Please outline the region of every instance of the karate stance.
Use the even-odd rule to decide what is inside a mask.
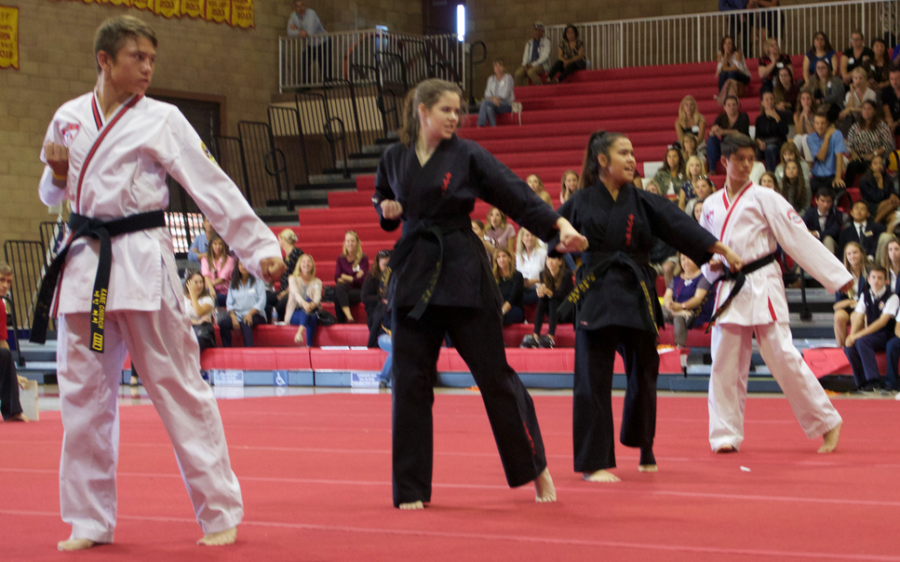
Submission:
[[[712,363],[708,400],[710,423],[710,444],[715,453],[737,452],[744,438],[743,421],[754,332],[762,356],[793,410],[801,426],[809,438],[824,437],[819,453],[830,453],[836,448],[842,419],[831,403],[822,387],[793,344],[789,321],[789,313],[780,268],[772,258],[778,244],[830,292],[848,291],[852,283],[852,276],[825,246],[811,235],[803,221],[788,202],[774,190],[763,188],[751,182],[749,177],[755,158],[755,142],[746,135],[734,134],[723,137],[721,161],[727,170],[726,188],[705,200],[700,224],[734,250],[746,263],[740,275],[746,274],[744,286],[728,301],[739,279],[723,281],[716,298],[717,321],[712,332]],[[702,269],[708,279],[713,282],[717,277],[706,264]]]
[[[68,198],[73,210],[67,246],[47,272],[36,309],[33,339],[43,340],[55,286],[58,321],[58,368],[62,422],[65,430],[60,471],[61,518],[73,526],[70,538],[59,543],[59,550],[78,550],[113,541],[116,522],[116,473],[119,433],[117,391],[127,350],[169,434],[197,520],[205,534],[199,545],[233,544],[243,514],[241,492],[230,462],[222,424],[213,393],[200,376],[199,347],[184,306],[169,233],[162,212],[168,205],[167,171],[190,193],[199,207],[250,270],[266,279],[277,278],[285,268],[278,244],[270,230],[257,218],[234,184],[212,160],[196,132],[176,107],[144,97],[153,75],[157,41],[154,31],[138,18],[123,16],[105,20],[95,35],[95,56],[99,73],[95,90],[66,103],[58,109],[47,131],[41,158],[46,165],[38,190],[44,204],[57,205]]]
[[[394,230],[403,223],[403,233],[388,263],[388,295],[393,311],[393,505],[401,509],[420,509],[431,500],[433,442],[432,412],[434,379],[439,352],[446,332],[467,364],[480,389],[510,488],[534,481],[538,503],[556,500],[533,403],[520,379],[506,361],[503,339],[500,294],[490,269],[483,245],[472,230],[470,219],[476,196],[496,206],[544,241],[558,234],[564,246],[580,252],[586,240],[537,196],[523,181],[475,142],[459,139],[455,133],[459,121],[462,93],[456,85],[440,80],[426,80],[408,95],[400,143],[388,149],[379,162],[373,201],[385,230]]]

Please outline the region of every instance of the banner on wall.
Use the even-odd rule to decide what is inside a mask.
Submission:
[[[19,69],[18,21],[18,8],[0,5],[0,69],[5,69],[10,68]]]
[[[222,23],[243,29],[255,28],[254,13],[254,0],[71,0],[86,3],[109,4],[147,11],[168,19],[186,17],[203,20],[215,23]],[[2,65],[2,57],[0,57],[0,65]]]

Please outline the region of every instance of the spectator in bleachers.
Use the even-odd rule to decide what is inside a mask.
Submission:
[[[847,139],[847,147],[850,152],[850,161],[847,166],[846,179],[847,185],[852,186],[858,175],[865,173],[875,156],[883,157],[894,150],[895,139],[888,126],[881,117],[877,103],[867,99],[863,104],[859,121],[851,126]],[[883,172],[883,159],[880,167]],[[861,72],[860,68],[853,72]]]
[[[202,227],[203,231],[194,238],[188,252],[188,261],[199,264],[201,259],[206,257],[209,241],[217,236],[210,222],[206,216],[202,217]]]
[[[493,257],[495,250],[491,239],[486,236],[484,228],[484,224],[481,220],[473,219],[471,221],[472,229],[478,238],[484,245],[487,255],[490,261],[493,261]]]
[[[774,172],[770,172],[766,171],[761,176],[757,183],[761,186],[767,188],[780,192],[780,187],[777,179]]]
[[[549,194],[546,190],[540,177],[535,174],[531,174],[526,178],[526,182],[533,191],[543,200],[553,208],[552,200]]]
[[[797,162],[802,176],[803,182],[808,194],[806,209],[809,205],[809,199],[812,195],[809,191],[809,183],[811,172],[809,165],[801,156],[800,151],[794,141],[788,141],[782,145],[780,155],[781,163],[776,167],[775,172],[779,182],[783,182],[785,166],[788,162],[793,161]]]
[[[862,392],[871,392],[883,386],[875,354],[886,349],[888,341],[894,335],[895,318],[900,308],[900,297],[893,294],[886,285],[886,272],[882,266],[873,266],[868,273],[868,286],[857,304],[851,322],[851,333],[846,337],[844,351],[852,367],[858,390]]]
[[[884,117],[890,129],[894,135],[900,134],[900,68],[896,67],[892,67],[889,72],[889,86],[882,89],[882,100]]]
[[[579,182],[579,174],[571,170],[566,170],[561,179],[560,203],[565,203],[567,199],[571,196],[571,194],[580,189]]]
[[[308,38],[308,43],[303,51],[301,63],[302,77],[307,81],[312,80],[312,61],[316,60],[324,78],[330,78],[331,74],[332,50],[331,38],[326,36],[326,31],[315,11],[306,7],[303,1],[297,0],[295,4],[295,9],[289,19],[287,30],[288,37]]]
[[[772,90],[776,87],[781,69],[788,69],[793,76],[793,70],[791,58],[788,55],[781,53],[777,40],[774,38],[769,38],[765,43],[765,54],[759,58],[758,74],[762,81],[761,91]]]
[[[792,206],[797,213],[802,216],[810,206],[811,197],[810,192],[802,174],[801,165],[802,160],[788,160],[783,165],[783,175],[779,180],[777,172],[775,174],[778,187],[776,189]]]
[[[694,155],[687,158],[685,167],[686,173],[686,179],[690,184],[690,186],[685,188],[688,200],[692,200],[696,197],[694,187],[696,182],[705,176],[704,168],[700,158]]]
[[[874,258],[877,248],[879,237],[885,234],[885,225],[874,222],[870,218],[867,202],[861,200],[854,202],[851,209],[851,214],[852,221],[841,233],[840,242],[841,248],[850,242],[855,242],[861,245],[865,249],[865,254],[870,260]]]
[[[861,119],[861,115],[864,102],[868,101],[875,102],[877,98],[874,90],[869,85],[866,70],[862,67],[858,67],[851,71],[852,81],[851,88],[847,91],[844,102],[844,108],[839,114],[839,119],[841,119],[842,130],[849,130],[853,123],[857,122]]]
[[[881,253],[881,259],[877,261],[887,272],[887,279],[889,290],[894,294],[900,295],[900,242],[895,235],[891,235],[884,249]]]
[[[342,254],[337,258],[334,277],[336,283],[335,289],[336,316],[339,323],[354,322],[353,316],[349,308],[351,304],[359,304],[361,300],[361,289],[366,276],[369,270],[369,258],[364,254],[357,232],[348,229],[345,236]]]
[[[818,61],[824,61],[829,70],[829,74],[833,74],[838,72],[837,60],[835,52],[827,36],[824,32],[817,32],[814,37],[813,45],[804,56],[803,69],[804,87],[812,86],[812,80],[818,72],[817,65]]]
[[[279,319],[286,322],[290,319],[285,316],[289,294],[288,279],[296,267],[297,262],[303,251],[296,246],[298,238],[295,232],[289,228],[285,228],[278,234],[278,241],[284,255],[284,261],[286,265],[286,269],[280,280],[280,287],[275,306],[277,313]]]
[[[819,60],[814,68],[814,74],[808,86],[811,91],[817,103],[821,106],[827,105],[833,110],[832,119],[835,119],[845,102],[846,89],[840,77],[833,74],[831,68],[826,61]]]
[[[215,300],[208,290],[202,275],[198,270],[188,271],[184,285],[184,296],[185,308],[191,321],[193,330],[197,338],[201,352],[206,349],[216,347],[213,319],[213,313],[215,309]]]
[[[684,210],[687,198],[687,194],[683,188],[685,183],[689,183],[685,174],[684,163],[682,159],[681,152],[678,148],[670,147],[667,150],[663,164],[654,177],[654,181],[661,191],[661,194],[677,204],[680,209]]]
[[[515,254],[516,234],[515,227],[507,222],[506,214],[496,207],[492,207],[488,214],[487,221],[489,226],[485,233],[496,249],[506,248],[511,255]]]
[[[710,130],[707,142],[708,169],[710,174],[715,175],[721,154],[720,148],[722,137],[734,133],[749,135],[750,122],[747,113],[741,112],[739,99],[733,95],[725,100],[723,111],[717,118]]]
[[[316,268],[314,260],[310,254],[303,254],[298,261],[288,280],[289,298],[286,309],[286,320],[290,325],[299,326],[294,338],[295,343],[302,346],[312,346],[318,323],[318,317],[317,312],[321,304],[323,289],[322,281],[316,277]]]
[[[229,255],[228,247],[223,239],[216,237],[210,241],[207,256],[201,260],[201,272],[205,280],[209,292],[216,295],[217,306],[222,307],[226,305],[226,300],[229,284],[233,275],[235,264],[235,259]]]
[[[814,157],[811,153],[807,144],[807,135],[815,131],[814,124],[814,119],[817,109],[817,102],[810,90],[804,89],[799,93],[794,115],[795,135],[793,139],[794,143],[801,152],[803,160],[809,163],[813,161]]]
[[[699,223],[702,215],[703,201],[698,200],[692,207],[691,212],[691,216]]]
[[[585,46],[582,40],[578,38],[578,29],[573,25],[567,25],[563,34],[563,38],[560,42],[558,48],[558,59],[551,68],[549,72],[549,76],[551,83],[555,84],[563,81],[574,72],[578,70],[586,69]]]
[[[681,146],[682,144],[682,157],[683,161],[688,162],[690,158],[697,157],[700,161],[702,175],[707,173],[706,163],[707,161],[706,152],[706,147],[698,144],[698,137],[691,132],[685,132],[682,137]]]
[[[682,271],[669,282],[663,298],[663,315],[666,323],[673,325],[674,335],[674,341],[677,348],[686,347],[687,331],[693,327],[708,323],[712,315],[714,304],[715,289],[710,293],[711,283],[703,276],[699,267],[687,256],[683,254],[678,254]]]
[[[706,129],[706,125],[705,118],[699,110],[696,101],[693,96],[687,95],[682,99],[679,107],[678,116],[675,122],[675,128],[677,139],[680,145],[684,146],[684,137],[685,133],[689,133],[693,134],[695,139],[705,137]]]
[[[537,286],[538,303],[534,321],[534,327],[533,334],[525,338],[521,347],[532,347],[553,348],[555,344],[555,332],[558,323],[572,323],[574,319],[574,310],[561,318],[558,314],[558,308],[569,295],[574,288],[572,271],[566,266],[562,255],[552,249],[547,258],[541,273],[540,282]],[[548,316],[548,335],[541,335],[544,315]]]
[[[818,239],[833,253],[837,254],[837,245],[843,225],[843,213],[834,207],[834,192],[829,187],[821,187],[816,192],[816,205],[808,209],[804,215],[804,222],[812,235]]]
[[[750,83],[751,77],[742,53],[736,49],[732,36],[726,36],[722,39],[718,55],[718,63],[716,71],[718,82],[719,94],[717,98],[719,104],[723,105],[729,96],[740,97],[743,93],[743,87]]]
[[[844,156],[848,151],[844,143],[844,137],[840,130],[836,129],[829,119],[827,108],[819,108],[814,118],[815,131],[807,136],[807,144],[814,157],[811,173],[810,188],[817,193],[821,187],[835,188],[844,188],[845,184],[843,180]]]
[[[884,172],[884,160],[882,156],[875,154],[872,159],[869,168],[860,181],[860,192],[861,198],[868,206],[870,215],[874,217],[875,222],[882,223],[888,223],[900,204],[900,198],[895,190],[894,183]]]
[[[551,45],[550,40],[544,37],[545,30],[544,25],[540,22],[533,23],[533,39],[526,42],[522,61],[522,65],[515,73],[515,83],[522,86],[527,85],[529,80],[535,85],[542,85],[541,74],[547,71],[551,49]]]
[[[688,215],[695,216],[695,206],[699,205],[715,191],[715,186],[709,177],[705,176],[701,176],[693,181],[693,188],[695,197],[687,202],[685,207],[685,211]]]
[[[733,14],[728,17],[729,25],[729,35],[732,37],[742,36],[742,42],[744,50],[749,52],[750,46],[753,40],[751,29],[753,25],[753,15],[745,14]],[[719,0],[719,11],[725,11],[736,12],[755,8],[757,0]]]
[[[515,100],[514,89],[515,84],[512,76],[505,72],[505,65],[503,59],[498,58],[493,61],[494,73],[488,80],[483,99],[481,103],[477,123],[478,127],[484,127],[487,123],[492,127],[496,127],[496,115],[509,113]]]
[[[384,274],[390,259],[390,250],[380,250],[377,255],[362,287],[362,301],[365,307],[369,332],[367,347],[372,348],[378,347],[378,338],[383,331],[382,325],[386,322],[384,317],[387,306],[387,300],[386,287],[384,283]]]
[[[853,71],[857,68],[867,68],[874,57],[874,52],[870,48],[866,46],[861,31],[855,29],[851,34],[851,45],[844,51],[840,61],[840,74],[845,85],[850,85]]]
[[[24,414],[20,403],[19,392],[20,387],[24,390],[27,379],[16,374],[16,364],[8,345],[7,314],[4,300],[12,284],[14,271],[6,262],[0,262],[0,411],[3,421],[16,422],[26,422],[30,421]]]
[[[844,347],[851,316],[867,286],[867,271],[866,260],[863,248],[856,242],[847,244],[843,251],[844,257],[843,261],[846,268],[853,276],[853,283],[851,288],[847,293],[839,292],[835,294],[834,315],[834,332],[838,347]]]
[[[782,117],[784,119],[789,122],[793,118],[794,111],[801,89],[800,83],[794,81],[792,70],[788,67],[779,70],[773,91],[776,109]]]
[[[244,347],[253,347],[253,330],[257,325],[265,323],[266,292],[264,283],[249,273],[240,261],[236,259],[237,265],[233,272],[226,300],[226,314],[221,315],[218,322],[223,347],[232,347],[232,330],[240,330],[243,338]]]
[[[513,254],[507,248],[499,247],[494,256],[493,275],[499,287],[503,303],[501,309],[503,316],[503,325],[506,326],[515,323],[521,323],[525,322],[523,304],[524,282],[522,274],[516,270]]]
[[[764,158],[766,169],[772,173],[777,166],[780,149],[786,141],[789,130],[788,123],[776,109],[774,95],[771,91],[762,93],[760,113],[755,122],[756,131],[755,136],[758,147],[758,155]]]
[[[515,261],[516,269],[523,277],[523,304],[535,304],[539,299],[535,288],[540,282],[540,277],[544,267],[547,255],[546,245],[525,228],[520,228],[517,237]]]
[[[643,189],[648,192],[653,194],[660,195],[660,189],[655,180],[656,179],[650,179],[647,183]]]
[[[889,72],[892,66],[886,44],[884,40],[880,38],[875,38],[872,43],[872,50],[874,55],[869,64],[868,70],[870,74],[870,85],[878,94],[882,90],[890,85],[889,76]]]

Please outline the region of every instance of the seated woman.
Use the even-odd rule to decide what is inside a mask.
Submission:
[[[701,174],[706,174],[707,172],[706,161],[707,163],[706,150],[705,145],[701,147],[698,144],[697,138],[693,133],[685,132],[682,137],[682,160],[687,163],[692,158],[698,158],[701,164]]]
[[[576,191],[580,189],[579,184],[579,174],[571,170],[566,170],[562,176],[561,181],[560,203],[565,203],[568,198]]]
[[[715,298],[715,289],[710,293],[710,284],[702,274],[698,266],[687,256],[683,254],[679,254],[682,273],[673,277],[667,286],[663,299],[663,315],[666,322],[673,325],[674,333],[674,341],[677,348],[686,347],[687,331],[693,327],[708,323],[712,315]]]
[[[881,111],[876,102],[871,100],[866,100],[862,105],[860,120],[851,126],[847,138],[846,145],[850,152],[850,161],[847,167],[845,179],[847,187],[852,186],[857,176],[865,172],[869,167],[870,163],[875,156],[884,156],[894,150],[895,139],[888,126],[881,117]],[[854,72],[854,76],[863,71],[857,68]]]
[[[583,70],[586,68],[585,49],[584,43],[578,37],[578,29],[573,25],[567,25],[563,34],[563,39],[559,42],[558,49],[558,59],[551,68],[548,74],[551,83],[554,84],[564,81],[569,75],[578,70]]]
[[[506,326],[515,323],[521,323],[525,322],[523,304],[523,275],[516,270],[513,255],[507,248],[497,248],[494,258],[493,275],[499,287],[503,303],[501,308],[503,315],[503,325]]]
[[[740,111],[740,103],[737,97],[731,96],[724,102],[724,111],[720,113],[710,130],[707,141],[708,173],[715,175],[719,164],[721,139],[725,136],[736,132],[749,135],[750,122],[748,114]]]
[[[382,324],[386,322],[384,317],[387,303],[385,286],[383,276],[389,262],[391,253],[389,250],[382,250],[378,253],[362,287],[362,301],[365,307],[369,332],[367,347],[373,348],[378,346],[378,338],[383,331]]]
[[[478,238],[484,245],[489,261],[493,262],[493,256],[495,252],[495,249],[491,240],[485,235],[484,224],[481,220],[473,219],[471,221],[472,229]]]
[[[512,224],[508,224],[506,214],[496,207],[492,207],[488,214],[487,221],[489,226],[485,233],[496,249],[505,248],[512,256],[515,252],[516,236],[516,231]]]
[[[209,293],[216,295],[217,301],[217,306],[221,307],[225,306],[229,283],[232,278],[234,267],[234,258],[229,255],[227,243],[219,237],[215,237],[210,241],[208,255],[201,259],[201,272],[205,280]]]
[[[802,90],[799,95],[794,115],[795,134],[793,142],[802,153],[803,160],[810,164],[813,161],[814,157],[809,148],[806,140],[808,135],[815,132],[814,123],[814,118],[818,105],[811,91],[807,90]]]
[[[237,266],[233,273],[226,300],[226,314],[221,315],[218,322],[223,347],[232,347],[232,330],[240,330],[243,338],[244,347],[253,347],[253,328],[266,322],[265,312],[266,298],[265,284],[250,274],[239,260],[237,260]]]
[[[797,213],[802,216],[810,206],[811,201],[811,197],[808,185],[804,180],[800,166],[801,161],[791,160],[783,164],[784,175],[780,180],[780,186],[777,190],[792,206]]]
[[[856,242],[848,242],[844,248],[844,265],[854,278],[853,286],[848,293],[839,292],[835,294],[834,315],[834,332],[838,347],[843,348],[847,335],[847,330],[850,320],[850,316],[856,307],[858,300],[865,292],[867,285],[866,251]]]
[[[794,81],[793,74],[789,66],[779,70],[776,83],[773,91],[775,102],[775,108],[785,121],[791,121],[801,88],[800,84]]]
[[[885,269],[888,272],[887,283],[889,290],[894,294],[900,294],[900,241],[892,234],[882,253],[881,259],[879,262]]]
[[[280,287],[275,305],[278,316],[282,321],[288,320],[285,316],[289,293],[288,288],[288,279],[296,267],[299,258],[304,252],[296,246],[298,238],[295,232],[289,228],[285,228],[278,234],[278,241],[284,255],[284,261],[286,266],[285,273],[281,275],[280,283]]]
[[[791,58],[788,55],[781,53],[777,40],[770,38],[765,43],[765,55],[759,58],[758,71],[759,76],[762,80],[761,91],[772,90],[777,86],[780,70],[787,68],[793,76],[793,70]]]
[[[504,60],[499,58],[494,60],[493,65],[494,73],[488,80],[483,99],[480,106],[477,122],[478,127],[490,126],[496,128],[496,115],[512,112],[512,105],[515,100],[514,90],[515,86],[513,76],[505,72]]]
[[[339,323],[354,322],[353,316],[349,308],[351,304],[359,304],[361,300],[361,288],[369,269],[369,263],[368,258],[363,252],[359,238],[355,231],[350,230],[345,233],[345,237],[342,254],[337,258],[334,277],[336,283],[335,289],[336,316]]]
[[[768,171],[773,172],[777,166],[780,149],[787,139],[789,129],[787,120],[776,110],[773,92],[763,92],[761,96],[761,103],[760,112],[755,123],[756,131],[755,135],[758,148],[758,154],[765,162],[765,166]]]
[[[686,133],[694,134],[694,139],[701,138],[705,138],[706,128],[705,118],[699,110],[695,99],[691,95],[686,95],[682,100],[679,107],[678,116],[675,122],[675,130],[677,139],[680,145],[684,147],[684,137]]]
[[[787,141],[782,145],[780,155],[781,163],[776,167],[775,172],[777,178],[780,183],[783,179],[787,162],[793,161],[798,163],[805,186],[809,187],[811,171],[809,164],[803,159],[795,142]],[[806,202],[808,207],[809,201]]]
[[[653,178],[654,182],[660,189],[662,194],[678,205],[680,209],[684,210],[688,194],[683,190],[684,184],[688,181],[685,174],[684,163],[681,157],[681,153],[679,149],[672,147],[667,150],[663,165]]]
[[[540,277],[543,270],[547,255],[546,245],[525,228],[520,228],[517,239],[515,264],[518,272],[522,274],[524,286],[523,304],[534,304],[539,300],[535,288],[540,282]]]
[[[286,317],[291,325],[299,326],[293,342],[303,346],[312,346],[318,323],[317,312],[320,306],[323,290],[322,281],[316,277],[316,268],[314,260],[309,254],[303,254],[288,279],[289,289],[289,298],[286,309]]]
[[[900,198],[895,190],[893,181],[884,173],[884,161],[881,155],[876,154],[872,157],[869,169],[860,181],[860,192],[861,198],[869,208],[869,212],[876,222],[883,223],[888,223],[900,204]]]
[[[552,207],[552,199],[545,189],[542,180],[535,174],[531,174],[526,178],[526,182],[533,191],[543,200]]]
[[[721,42],[718,54],[718,63],[715,75],[718,80],[719,94],[717,98],[719,105],[723,105],[729,96],[740,97],[743,93],[743,87],[750,83],[751,77],[742,53],[736,49],[732,37],[726,35]]]
[[[818,62],[824,62],[832,76],[838,72],[837,60],[835,51],[832,46],[827,36],[824,32],[817,32],[814,37],[813,45],[805,55],[803,63],[803,72],[804,86],[810,86],[817,71]]]
[[[706,176],[702,176],[693,181],[693,185],[695,197],[686,203],[685,212],[689,215],[697,217],[695,207],[702,206],[702,204],[711,194],[715,192],[715,186],[710,178]]]
[[[882,89],[890,86],[889,76],[889,72],[892,65],[886,44],[884,40],[880,38],[875,38],[872,43],[872,50],[874,55],[870,62],[869,70],[870,72],[870,85],[876,92],[880,92]]]
[[[212,314],[215,308],[215,300],[207,290],[204,279],[201,273],[197,271],[190,271],[187,276],[184,285],[185,308],[189,317],[201,351],[216,346]]]
[[[541,281],[537,286],[537,292],[539,299],[535,317],[533,334],[525,337],[521,347],[532,347],[553,348],[555,344],[555,334],[557,323],[572,323],[574,319],[574,311],[570,311],[566,316],[558,316],[558,308],[574,288],[573,275],[572,271],[566,267],[562,255],[552,249],[547,257],[545,265],[541,273]],[[548,316],[548,335],[541,335],[544,315]]]
[[[837,125],[845,134],[853,124],[860,121],[864,102],[868,101],[875,102],[878,100],[875,92],[869,85],[866,70],[862,67],[857,67],[850,73],[852,81],[844,99],[844,108],[838,115],[839,122]]]
[[[844,106],[846,94],[846,90],[843,82],[840,77],[833,74],[830,66],[824,60],[819,60],[814,68],[814,74],[808,86],[812,94],[818,105],[827,105],[830,107],[829,118],[830,122],[836,120],[840,111]]]

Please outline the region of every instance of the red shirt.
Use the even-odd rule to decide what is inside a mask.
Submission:
[[[8,339],[7,322],[7,315],[5,305],[5,301],[0,297],[0,341],[5,341]]]

